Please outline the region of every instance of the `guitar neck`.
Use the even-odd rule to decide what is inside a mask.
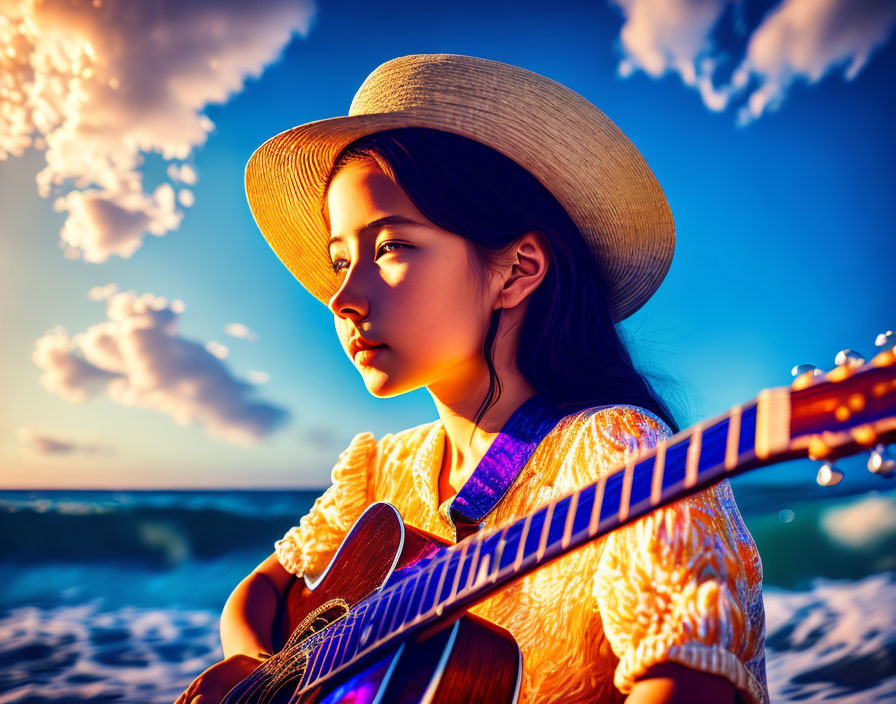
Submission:
[[[313,638],[326,643],[326,656],[311,664],[306,682],[323,679],[371,651],[403,639],[409,634],[484,599],[503,586],[540,566],[653,510],[747,469],[787,458],[790,418],[789,389],[769,389],[751,403],[732,408],[728,413],[659,442],[655,448],[634,456],[623,466],[594,483],[550,503],[506,526],[479,532],[457,544],[442,549],[408,575],[362,601],[347,616]]]
[[[504,527],[483,531],[441,551],[400,588],[401,599],[392,598],[405,608],[395,616],[395,631],[401,631],[454,609],[462,609],[489,596],[495,590],[554,559],[660,507],[748,469],[784,459],[789,421],[787,406],[771,395],[744,406],[736,406],[724,415],[659,442],[655,448],[632,457],[626,464],[594,483],[550,503]]]

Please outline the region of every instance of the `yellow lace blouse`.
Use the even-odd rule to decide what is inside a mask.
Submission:
[[[764,654],[765,623],[761,591],[761,563],[752,538],[743,523],[726,480],[720,484],[654,512],[539,569],[472,608],[472,612],[506,628],[518,642],[525,663],[519,702],[622,702],[636,679],[655,663],[668,660],[730,679],[744,702],[764,704],[768,701]],[[449,539],[454,535],[446,514],[448,502],[438,506],[438,479],[445,439],[441,420],[375,439],[369,432],[356,435],[333,469],[332,484],[307,514],[275,546],[281,564],[292,573],[315,575],[321,572],[360,513],[373,501],[386,501],[397,507],[407,523]],[[627,457],[669,435],[666,426],[651,412],[630,405],[586,410],[564,418],[542,441],[500,504],[486,519],[487,526],[505,523],[599,478],[626,461]]]

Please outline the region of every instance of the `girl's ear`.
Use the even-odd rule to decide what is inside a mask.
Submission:
[[[499,297],[500,306],[506,309],[515,307],[525,300],[540,284],[546,273],[549,259],[548,248],[543,235],[537,231],[531,231],[522,236],[511,250],[502,273],[504,281]]]

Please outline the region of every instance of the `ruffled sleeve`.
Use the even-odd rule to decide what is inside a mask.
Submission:
[[[331,485],[316,501],[308,513],[275,544],[275,552],[280,562],[286,570],[298,576],[307,575],[312,578],[322,572],[336,551],[348,531],[369,503],[368,496],[368,478],[371,465],[375,460],[377,445],[372,433],[364,432],[355,436],[349,445],[341,454],[331,473]]]
[[[760,704],[768,702],[764,655],[765,626],[761,592],[762,570],[757,549],[741,518],[727,480],[656,511],[606,536],[593,583],[593,593],[607,639],[619,661],[614,674],[614,685],[623,693],[630,692],[636,680],[655,664],[671,660],[688,667],[728,678],[736,687],[742,701]],[[630,453],[654,446],[669,430],[651,413],[632,407],[619,407],[595,415],[595,433],[600,434],[605,447],[615,445],[619,455],[603,464],[608,469],[623,462]]]

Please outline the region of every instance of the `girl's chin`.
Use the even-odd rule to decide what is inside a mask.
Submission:
[[[401,395],[410,391],[415,390],[419,386],[409,386],[405,383],[399,383],[394,379],[383,373],[368,369],[362,372],[362,376],[367,389],[372,396],[380,398],[389,398]]]

